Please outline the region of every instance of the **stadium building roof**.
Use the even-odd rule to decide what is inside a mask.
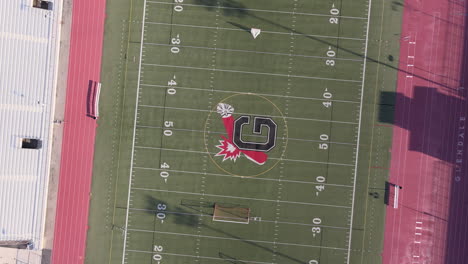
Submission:
[[[10,0],[0,2],[0,241],[30,241],[33,249],[40,249],[43,235],[50,160],[53,118],[58,57],[59,33],[59,21],[61,17],[61,1],[57,0],[46,1],[36,0]]]

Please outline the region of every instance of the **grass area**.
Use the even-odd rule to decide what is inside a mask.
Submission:
[[[384,209],[382,187],[387,176],[386,171],[369,169],[388,166],[391,128],[377,126],[379,92],[394,89],[398,56],[397,44],[401,11],[382,1],[373,1],[367,65],[365,70],[363,60],[367,37],[367,1],[287,1],[277,0],[235,1],[231,0],[131,1],[108,1],[99,128],[97,140],[86,259],[86,263],[121,263],[125,247],[125,263],[375,263],[379,263],[383,237]],[[216,204],[249,211],[249,223],[212,221]],[[232,116],[223,118],[216,110],[220,103],[232,105]],[[223,138],[226,153],[243,151],[231,159],[219,154]],[[254,40],[248,31],[253,27],[262,29],[260,36]],[[375,200],[368,192],[378,192],[381,198]],[[361,134],[358,160],[356,156],[359,133]],[[364,69],[367,74],[362,98]],[[229,127],[234,121],[238,123],[233,132]],[[384,26],[393,21],[393,29]],[[252,132],[257,121],[258,133]],[[384,60],[393,55],[394,61]]]

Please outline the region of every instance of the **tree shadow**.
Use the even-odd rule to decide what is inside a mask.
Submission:
[[[242,17],[246,16],[248,12],[245,5],[234,0],[220,0],[220,6],[224,7],[221,9],[224,16],[231,16]],[[205,6],[208,10],[212,11],[216,11],[218,7],[218,1],[219,0],[195,0],[196,4]]]
[[[151,195],[145,195],[145,212],[155,217],[155,224],[158,220],[157,215],[159,213],[165,213],[165,219],[173,221],[177,225],[181,225],[195,228],[199,226],[199,217],[206,217],[212,215],[216,202],[212,201],[201,202],[200,200],[195,200],[185,199],[181,200],[180,206],[177,206],[168,210],[158,210],[158,204],[167,204],[165,201]],[[227,237],[235,239],[256,247],[256,248],[270,252],[288,259],[292,261],[291,263],[302,263],[304,262],[286,254],[280,252],[276,252],[269,248],[254,242],[242,238],[236,235],[212,226],[202,224],[201,226],[221,234]],[[230,263],[237,264],[247,263],[246,262],[237,260],[236,258],[227,255],[219,251],[219,257]],[[233,204],[227,203],[221,203],[225,206],[237,206],[246,207],[246,205]],[[156,233],[153,233],[153,240],[155,240]]]
[[[249,11],[248,7],[235,0],[221,0],[218,7],[218,1],[214,0],[196,0],[196,4],[203,5],[207,10],[215,12],[220,6],[224,16],[229,17],[234,17],[243,18],[247,16],[251,17],[269,24],[283,29],[290,32],[307,38],[319,43],[321,43],[334,48],[338,51],[344,52],[383,66],[396,71],[405,73],[414,77],[454,91],[457,89],[444,83],[438,82],[420,75],[415,74],[382,61],[375,59],[341,46],[340,45],[305,33],[291,28],[266,18],[260,17]],[[246,25],[242,25],[232,21],[225,21],[228,23],[238,28],[247,32],[250,32],[250,27]],[[401,1],[393,1],[393,5],[396,7],[405,6]],[[444,22],[449,23],[448,21],[443,20]]]

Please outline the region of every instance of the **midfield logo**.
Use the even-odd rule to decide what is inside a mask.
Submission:
[[[217,106],[217,111],[221,116],[228,137],[221,136],[222,140],[219,140],[220,145],[215,146],[221,150],[214,156],[223,156],[223,162],[230,159],[235,162],[243,153],[246,158],[259,165],[264,165],[268,158],[266,153],[273,149],[276,143],[277,125],[270,117],[257,116],[241,115],[236,119],[232,116],[234,109],[230,104],[220,103]],[[268,133],[266,142],[252,142],[245,140],[245,136],[242,131],[244,125],[249,125],[252,117],[253,119],[253,136],[261,138],[263,129],[268,129]]]

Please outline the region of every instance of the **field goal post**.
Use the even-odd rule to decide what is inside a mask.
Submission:
[[[250,213],[251,209],[250,208],[231,206],[227,206],[220,204],[216,203],[214,208],[213,217],[213,221],[223,222],[236,223],[245,224],[249,224],[250,218]]]

